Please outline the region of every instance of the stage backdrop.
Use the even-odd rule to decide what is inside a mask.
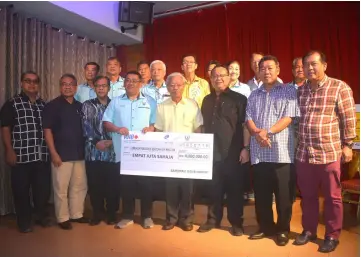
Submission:
[[[180,71],[181,56],[186,53],[193,53],[197,55],[199,64],[197,74],[204,78],[205,66],[208,61],[214,59],[224,62],[235,59],[242,63],[240,80],[244,82],[250,79],[252,75],[249,62],[251,53],[257,51],[274,55],[279,59],[281,68],[280,76],[285,83],[292,80],[291,65],[294,57],[301,56],[311,49],[319,49],[327,55],[328,61],[327,75],[344,80],[352,87],[356,103],[359,103],[360,75],[360,2],[269,2],[237,2],[198,11],[156,19],[153,25],[146,28],[145,41],[146,59],[150,60],[161,59],[167,64],[167,74],[176,71]]]

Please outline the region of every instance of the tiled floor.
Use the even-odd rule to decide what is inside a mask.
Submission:
[[[228,222],[224,219],[222,224],[224,229],[212,231],[208,233],[200,234],[195,231],[185,232],[177,228],[167,232],[161,230],[166,205],[162,202],[155,202],[154,207],[155,220],[158,224],[152,229],[144,230],[137,224],[122,230],[117,230],[103,223],[96,227],[91,227],[85,224],[74,224],[73,231],[64,231],[55,226],[46,229],[36,226],[34,233],[26,234],[19,234],[15,227],[15,221],[13,217],[1,217],[0,230],[0,257],[111,257],[115,256],[128,257],[136,257],[140,256],[153,257],[169,256],[174,257],[189,256],[193,257],[197,256],[238,257],[309,257],[318,256],[347,257],[360,256],[359,224],[350,206],[345,205],[345,222],[339,246],[336,251],[330,254],[317,253],[318,244],[312,243],[299,247],[292,245],[293,239],[286,247],[278,247],[271,238],[255,241],[248,240],[246,235],[241,237],[232,237],[227,230]],[[257,230],[254,212],[254,205],[247,205],[245,209],[245,233],[249,234]],[[302,230],[300,222],[301,217],[300,202],[298,201],[294,204],[291,228],[294,233],[298,233]],[[195,222],[199,224],[206,220],[206,207],[197,204]],[[318,234],[322,239],[324,231],[324,226],[320,223]],[[136,210],[139,214],[139,202]],[[319,239],[318,243],[323,242]]]

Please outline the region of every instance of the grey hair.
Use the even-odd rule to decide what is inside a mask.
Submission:
[[[294,57],[292,64],[292,68],[295,68],[296,64],[298,60],[301,60],[302,63],[302,57],[296,57],[295,59]]]
[[[183,83],[187,82],[186,81],[185,77],[180,73],[178,72],[173,72],[175,73],[171,73],[170,76],[169,74],[166,80],[166,84],[168,87],[168,85],[173,77],[174,77],[178,76],[182,78]]]
[[[163,67],[163,68],[166,73],[166,66],[164,62],[160,60],[154,60],[150,65],[150,70],[154,64],[160,63]]]

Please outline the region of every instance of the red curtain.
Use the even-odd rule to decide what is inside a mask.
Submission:
[[[237,60],[242,64],[240,80],[245,82],[252,77],[249,59],[252,52],[258,51],[276,56],[280,60],[281,72],[280,76],[285,83],[292,80],[291,67],[293,58],[304,55],[308,50],[315,49],[321,50],[326,54],[328,61],[327,75],[346,81],[352,87],[356,103],[359,103],[360,81],[360,12],[360,2],[269,2],[235,2],[203,10],[156,19],[152,26],[147,26],[144,41],[148,60],[161,59],[167,64],[167,73],[180,71],[181,59],[182,55],[192,53],[198,57],[198,75],[205,78],[205,66],[209,60],[216,59],[223,63],[233,59]]]

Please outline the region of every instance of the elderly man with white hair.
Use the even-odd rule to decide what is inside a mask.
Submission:
[[[141,91],[142,93],[151,97],[155,99],[157,103],[158,104],[170,97],[164,80],[166,73],[166,66],[163,61],[158,60],[154,60],[150,65],[151,78],[151,82],[143,87]]]
[[[194,100],[182,97],[186,80],[182,74],[178,73],[172,73],[167,78],[166,85],[171,97],[157,106],[157,111],[155,127],[158,132],[191,133],[200,133],[203,120],[200,110],[197,104]],[[175,178],[166,178],[166,218],[167,222],[162,227],[163,230],[172,230],[177,223],[183,231],[191,231],[193,228],[193,204],[192,200],[193,190],[193,180],[189,179]]]

